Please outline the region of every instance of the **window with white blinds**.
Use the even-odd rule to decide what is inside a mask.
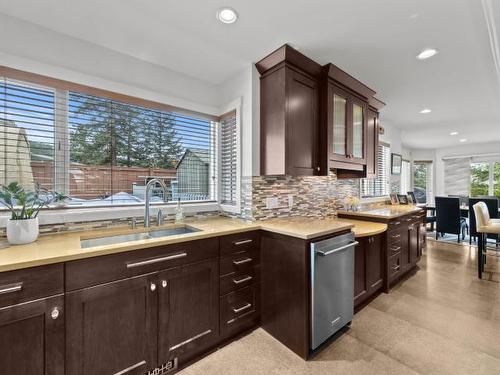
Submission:
[[[222,116],[220,121],[221,137],[220,147],[221,161],[220,166],[221,170],[220,195],[221,204],[235,206],[237,203],[238,177],[238,160],[239,162],[238,151],[239,146],[238,143],[238,132],[236,117],[236,109]]]
[[[410,161],[406,160],[402,160],[401,176],[400,193],[406,195],[409,191],[413,190],[411,188],[411,172]]]
[[[376,178],[365,179],[361,179],[360,186],[361,196],[364,198],[379,197],[388,196],[390,193],[390,146],[381,142],[380,141],[378,149],[378,172]]]
[[[220,181],[222,198],[227,205],[236,201],[237,139],[235,115],[224,117],[221,125],[202,116],[198,117],[174,111],[164,111],[72,91],[39,86],[34,84],[0,78],[0,184],[7,184],[16,180],[28,190],[34,190],[38,186],[63,193],[70,197],[68,204],[72,206],[83,206],[140,204],[144,203],[145,185],[152,177],[161,178],[167,187],[167,197],[159,186],[153,189],[153,202],[174,201],[216,201]],[[222,182],[218,179],[217,169],[218,159],[222,164]],[[217,147],[220,125],[221,147]],[[220,159],[216,153],[218,149],[222,152]]]

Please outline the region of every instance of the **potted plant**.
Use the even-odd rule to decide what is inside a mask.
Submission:
[[[41,189],[37,188],[36,192],[27,191],[20,185],[16,182],[13,182],[8,185],[0,185],[0,201],[8,208],[11,213],[11,217],[7,220],[7,239],[10,244],[25,244],[33,242],[38,238],[39,232],[39,224],[38,215],[43,206],[47,206],[52,202],[66,198],[60,194],[48,193],[41,194]]]

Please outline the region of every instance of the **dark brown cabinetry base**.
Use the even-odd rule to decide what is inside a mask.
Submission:
[[[388,220],[381,218],[365,217],[357,215],[352,215],[348,213],[339,213],[339,217],[350,218],[359,220],[383,222],[388,224],[388,229],[385,235],[381,237],[382,248],[383,268],[384,272],[383,279],[383,291],[388,292],[390,288],[394,284],[409,271],[415,268],[422,255],[422,251],[426,244],[425,237],[425,212],[423,211]],[[358,288],[354,293],[362,294],[362,289],[359,283]]]
[[[359,243],[355,249],[355,261],[354,290],[354,305],[355,309],[359,308],[376,295],[376,293],[382,290],[384,277],[384,254],[382,245],[384,240],[384,234],[361,238],[356,239]]]

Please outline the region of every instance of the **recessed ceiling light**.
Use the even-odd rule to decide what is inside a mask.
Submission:
[[[460,134],[456,131],[454,131],[449,134],[452,136],[454,136]]]
[[[466,142],[468,140],[464,138],[465,139],[462,139],[458,140],[462,143]]]
[[[437,54],[437,50],[428,48],[430,49],[428,49],[423,50],[420,54],[417,55],[417,59],[422,60],[428,59],[429,58]]]
[[[418,113],[424,114],[427,114],[432,112],[432,110],[427,108],[423,109]]]
[[[224,7],[226,8],[222,8],[217,11],[217,19],[221,22],[226,24],[230,24],[236,22],[238,16],[235,10],[231,9],[232,8]]]

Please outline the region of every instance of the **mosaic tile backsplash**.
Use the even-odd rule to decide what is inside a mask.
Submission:
[[[294,216],[319,217],[326,217],[334,215],[339,208],[343,207],[344,199],[348,196],[359,196],[359,180],[338,180],[334,174],[327,176],[294,177],[288,176],[261,176],[253,177],[252,184],[252,220],[262,220],[279,217]],[[278,204],[278,208],[270,209],[266,208],[266,198],[273,197],[277,198]],[[290,199],[293,201],[290,206]]]

